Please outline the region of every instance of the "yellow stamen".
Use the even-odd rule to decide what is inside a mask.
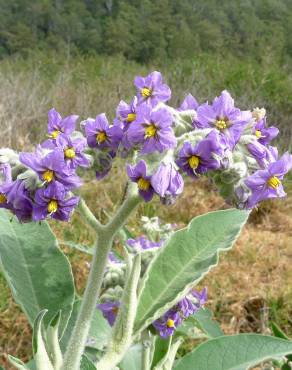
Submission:
[[[100,131],[96,136],[96,139],[99,144],[104,142],[105,140],[106,142],[107,137],[106,133],[104,131]]]
[[[48,204],[47,209],[49,213],[53,213],[57,211],[58,209],[58,202],[55,200],[51,200]]]
[[[267,182],[268,186],[272,187],[273,189],[277,189],[281,184],[281,182],[278,177],[274,176],[271,176],[273,177],[269,178]]]
[[[144,87],[143,89],[142,87],[141,94],[144,98],[146,98],[150,97],[152,93],[151,89],[150,89],[146,87]]]
[[[141,179],[140,177],[137,183],[140,190],[147,191],[149,189],[150,185],[150,181],[147,180],[141,177]]]
[[[256,130],[255,133],[255,135],[258,139],[262,137],[261,131],[260,130]]]
[[[60,131],[58,130],[53,131],[49,136],[53,139],[56,139],[60,133]]]
[[[54,172],[52,170],[48,170],[46,171],[42,174],[42,176],[43,180],[49,183],[50,182],[54,179]]]
[[[136,114],[134,113],[129,113],[127,116],[126,121],[129,123],[133,122],[136,118]]]
[[[168,328],[174,328],[175,327],[174,320],[170,319],[168,319],[166,324]]]
[[[157,127],[156,129],[155,125],[152,124],[148,126],[145,129],[145,138],[150,138],[155,136],[157,131]]]
[[[64,150],[64,152],[65,158],[69,159],[73,159],[76,155],[74,148],[68,148]]]
[[[112,312],[115,314],[117,314],[118,313],[118,309],[120,309],[116,306],[112,308]]]
[[[189,166],[193,169],[196,169],[198,166],[200,161],[199,157],[198,157],[194,155],[190,157],[189,156],[188,162]]]
[[[215,126],[220,130],[226,129],[227,128],[227,124],[226,124],[225,120],[220,119],[215,122]]]
[[[5,195],[1,193],[0,194],[0,204],[6,203],[7,199]]]

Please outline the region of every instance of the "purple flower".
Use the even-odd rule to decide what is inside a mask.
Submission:
[[[225,148],[220,136],[216,131],[212,131],[206,138],[202,140],[196,145],[192,146],[190,142],[185,142],[183,146],[178,155],[176,162],[179,167],[190,176],[195,177],[199,174],[203,174],[210,170],[214,170],[220,168],[221,164],[220,159],[224,154]]]
[[[195,122],[195,126],[199,128],[205,128],[212,127],[216,128],[219,132],[227,137],[230,147],[233,148],[240,138],[242,132],[247,124],[251,121],[252,117],[251,112],[247,111],[240,111],[240,109],[234,107],[234,101],[228,92],[224,90],[219,97],[215,98],[212,105],[206,103],[198,107],[197,112],[197,119]]]
[[[41,181],[48,184],[52,183],[56,181],[60,182],[68,189],[72,189],[80,186],[81,182],[80,178],[71,170],[67,168],[64,159],[64,154],[62,150],[56,149],[45,155],[39,146],[35,153],[20,153],[19,157],[21,162],[26,166],[34,170],[38,174]]]
[[[113,302],[108,302],[99,304],[98,303],[97,308],[101,310],[103,315],[108,322],[109,322],[110,326],[113,326],[118,312],[120,306],[120,302],[116,301],[111,301]]]
[[[135,239],[128,239],[126,243],[134,249],[139,251],[144,250],[155,248],[159,248],[163,244],[163,240],[158,242],[154,242],[148,239],[144,236],[141,236]]]
[[[269,164],[267,168],[263,170],[259,170],[250,176],[245,180],[245,184],[249,187],[252,193],[247,203],[247,208],[252,208],[257,205],[261,201],[267,199],[280,197],[284,197],[286,194],[284,191],[283,186],[281,181],[286,173],[288,173],[292,167],[292,157],[289,153],[285,153],[280,160]]]
[[[153,106],[160,102],[165,102],[169,100],[171,96],[171,90],[167,85],[163,83],[163,79],[160,72],[154,71],[146,77],[137,76],[134,81],[134,84],[137,89],[137,93],[138,97],[140,103],[145,102],[149,103]]]
[[[166,338],[172,335],[177,327],[181,324],[183,319],[179,312],[175,310],[168,310],[162,317],[152,323],[155,328],[159,333],[159,334],[162,338]]]
[[[96,157],[94,162],[94,166],[97,180],[101,180],[102,179],[108,175],[112,167],[113,160],[117,154],[113,151],[107,152],[103,152],[99,151],[99,153]]]
[[[60,114],[53,108],[48,112],[48,134],[50,139],[46,141],[42,144],[43,147],[52,148],[55,146],[56,140],[60,133],[65,133],[63,134],[69,135],[75,130],[76,122],[80,116],[76,115],[72,115],[68,116],[63,119],[62,118]]]
[[[11,210],[17,217],[20,222],[26,222],[31,220],[32,212],[32,201],[29,193],[25,186],[24,182],[20,180],[12,181],[11,169],[9,164],[5,164],[0,166],[0,170],[4,176],[4,182],[0,186],[0,208],[5,208]]]
[[[162,198],[169,196],[176,196],[182,193],[184,185],[184,182],[182,177],[176,169],[175,164],[171,162],[166,164],[162,162],[155,173],[152,176],[151,180],[151,184],[156,193]]]
[[[195,303],[194,303],[198,311],[202,306],[204,306],[207,300],[207,292],[208,292],[206,287],[204,288],[203,288],[201,292],[194,290],[191,291],[191,295],[195,298]]]
[[[134,125],[131,124],[127,132],[128,142],[132,145],[142,144],[141,154],[153,153],[155,151],[162,152],[167,149],[172,148],[176,146],[176,139],[171,126],[172,124],[172,114],[165,108],[160,108],[156,110],[152,110],[149,106],[142,105],[137,112],[137,117]]]
[[[80,166],[81,167],[88,167],[90,163],[86,156],[84,155],[83,151],[87,145],[85,138],[79,138],[73,139],[65,134],[60,134],[56,140],[56,146],[61,149],[62,149],[64,154],[64,158],[66,165],[69,169],[75,169]]]
[[[85,128],[85,131],[87,139],[88,146],[95,148],[103,149],[105,148],[116,149],[120,143],[123,133],[122,128],[116,125],[110,127],[105,114],[103,113],[97,116],[95,120],[90,118],[87,119],[83,124]]]
[[[193,96],[192,94],[188,94],[183,101],[178,109],[178,111],[194,110],[198,110],[197,109],[199,105],[197,101]]]
[[[79,197],[73,196],[69,198],[66,190],[63,185],[57,182],[54,182],[46,188],[42,188],[37,191],[35,195],[35,203],[33,209],[33,220],[35,221],[44,220],[47,216],[51,216],[51,218],[57,219],[63,221],[68,221],[73,210],[77,205],[79,201]]]
[[[258,138],[258,142],[263,145],[266,145],[270,143],[273,139],[277,137],[279,130],[278,128],[273,126],[269,127],[266,126],[266,118],[264,118],[259,121],[258,121],[254,127],[254,133],[257,138]]]
[[[138,186],[139,192],[142,198],[143,197],[146,202],[150,201],[153,198],[154,192],[153,188],[151,184],[151,176],[147,176],[147,170],[146,163],[142,160],[141,160],[134,166],[127,165],[127,173],[132,182],[136,182]]]
[[[135,122],[136,116],[136,111],[138,100],[137,102],[137,97],[133,97],[135,98],[132,100],[131,104],[127,104],[124,100],[120,101],[119,105],[118,105],[116,113],[117,117],[115,123],[121,126],[125,131],[134,120]]]

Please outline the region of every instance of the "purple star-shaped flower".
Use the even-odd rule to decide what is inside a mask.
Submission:
[[[170,162],[170,163],[165,164],[163,161],[159,166],[156,172],[152,175],[151,180],[151,184],[156,193],[162,198],[169,196],[176,196],[182,193],[184,186],[184,182],[182,177],[175,167],[175,164]]]
[[[87,119],[83,124],[85,128],[86,138],[87,136],[87,142],[90,147],[94,148],[105,149],[103,148],[115,149],[117,148],[121,140],[123,133],[122,128],[116,125],[110,126],[105,114],[103,113],[97,116],[95,120],[90,118]]]
[[[259,143],[263,145],[266,145],[270,143],[273,139],[277,137],[279,130],[278,128],[273,126],[269,127],[267,127],[266,122],[266,117],[264,117],[264,118],[258,121],[254,127],[254,133],[257,138]]]
[[[134,97],[134,98],[130,104],[127,104],[125,101],[121,100],[118,106],[116,112],[117,118],[116,116],[115,124],[119,125],[124,129],[122,130],[126,130],[133,121],[135,121],[136,117],[136,111],[138,102],[137,97]]]
[[[0,170],[3,174],[4,180],[0,187],[0,208],[4,208],[9,210],[13,212],[17,217],[20,222],[26,222],[31,220],[32,210],[32,201],[23,181],[20,180],[12,181],[11,168],[9,164],[4,164],[0,166]]]
[[[192,94],[188,94],[183,101],[178,109],[178,111],[195,110],[199,107],[199,105],[197,101],[193,96]]]
[[[171,91],[168,85],[164,84],[162,76],[160,72],[154,71],[144,78],[145,77],[137,76],[134,81],[134,84],[137,89],[137,92],[139,103],[144,102],[150,103],[153,106],[160,102],[165,102],[169,100],[171,96]]]
[[[73,170],[80,166],[81,167],[88,167],[90,163],[88,159],[83,152],[87,144],[86,140],[83,138],[79,138],[73,139],[69,136],[60,133],[56,140],[56,146],[62,150],[63,150],[65,163],[68,168]]]
[[[126,243],[134,249],[139,251],[144,250],[155,248],[159,248],[163,244],[163,240],[158,242],[154,242],[148,239],[144,236],[141,236],[135,239],[128,239]]]
[[[160,108],[156,110],[152,110],[150,107],[143,105],[138,109],[135,124],[130,126],[127,132],[127,137],[129,142],[132,146],[140,144],[142,145],[141,154],[148,154],[157,151],[160,153],[167,149],[175,147],[177,142],[172,128],[172,116],[168,109],[164,108]]]
[[[275,162],[269,164],[266,169],[257,171],[246,179],[245,183],[249,188],[253,192],[247,202],[247,208],[249,209],[254,207],[262,200],[280,197],[284,197],[286,194],[283,189],[282,180],[285,174],[291,170],[292,166],[292,156],[288,152],[283,155],[281,159]]]
[[[49,139],[42,143],[42,146],[48,148],[54,148],[56,142],[56,138],[62,133],[69,135],[75,130],[76,124],[77,119],[78,120],[79,116],[77,115],[71,115],[66,117],[62,119],[61,115],[54,109],[56,108],[52,108],[48,113],[48,131]]]
[[[179,167],[190,176],[195,177],[199,174],[203,174],[210,170],[214,170],[220,168],[220,158],[222,158],[226,149],[223,141],[219,134],[215,131],[212,131],[206,138],[202,140],[196,145],[192,146],[190,142],[185,142],[183,146],[179,152],[176,162]]]
[[[41,148],[39,146],[35,153],[20,153],[19,160],[26,166],[34,170],[38,174],[41,181],[47,184],[57,181],[61,183],[69,190],[81,186],[82,183],[80,178],[71,170],[67,168],[64,159],[64,155],[63,151],[57,148],[45,155]]]
[[[66,190],[63,185],[55,181],[46,188],[42,188],[38,190],[35,195],[33,210],[33,221],[45,220],[47,216],[62,221],[68,221],[71,215],[73,210],[77,205],[79,201],[79,197],[73,196],[69,198]]]
[[[242,132],[247,124],[251,121],[252,115],[250,111],[242,111],[234,106],[234,101],[229,93],[225,89],[218,98],[217,96],[211,105],[206,103],[198,107],[197,112],[197,118],[195,122],[195,126],[199,128],[205,128],[212,127],[216,128],[219,132],[227,137],[230,147],[233,148],[239,140]]]
[[[154,192],[153,188],[151,184],[151,176],[147,176],[147,167],[145,161],[141,160],[134,166],[127,165],[127,173],[132,182],[136,182],[138,186],[139,192],[139,193],[143,199],[147,202],[151,200],[153,198]]]
[[[152,323],[155,328],[159,333],[159,334],[162,338],[166,338],[172,335],[177,327],[181,324],[183,319],[179,312],[175,310],[168,310],[162,317]]]
[[[118,312],[120,306],[120,302],[118,301],[108,301],[110,302],[102,303],[97,305],[97,308],[101,310],[103,315],[107,320],[109,322],[110,326],[113,326]]]

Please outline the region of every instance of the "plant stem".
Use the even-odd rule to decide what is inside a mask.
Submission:
[[[127,219],[140,201],[136,187],[129,187],[128,196],[116,214],[108,224],[104,226],[99,223],[84,202],[81,202],[81,208],[84,217],[91,226],[95,227],[97,238],[96,246],[86,287],[78,317],[71,335],[65,355],[62,370],[79,370],[80,362],[86,343],[92,317],[95,310],[101,287],[105,269],[108,261],[108,257],[112,244],[113,238],[118,231],[125,223]]]
[[[100,230],[104,227],[103,226],[96,218],[92,212],[87,205],[84,199],[82,198],[81,197],[78,206],[78,211],[85,222],[86,222],[96,231]]]

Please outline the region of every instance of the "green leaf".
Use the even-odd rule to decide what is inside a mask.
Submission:
[[[130,347],[119,366],[120,370],[142,370],[142,360],[141,362],[142,356],[142,346],[141,344],[137,344]]]
[[[239,334],[241,335],[225,336],[212,339],[198,346],[194,351],[177,361],[174,370],[246,370],[264,361],[281,357],[291,352],[292,348],[292,343],[288,341],[274,337],[255,334]]]
[[[163,359],[166,354],[168,350],[170,345],[171,337],[164,339],[158,336],[156,336],[155,339],[155,347],[152,362],[151,364],[151,368],[153,368]]]
[[[16,369],[21,370],[26,370],[28,369],[24,363],[19,359],[10,355],[8,355],[8,359],[9,361]],[[0,366],[0,370],[4,370],[5,369]]]
[[[140,295],[135,325],[135,331],[139,331],[147,326],[186,295],[192,287],[202,279],[209,271],[214,266],[218,264],[218,251],[230,249],[238,236],[242,227],[248,218],[249,212],[232,209],[221,211],[213,212],[197,217],[191,221],[188,227],[174,233],[165,246],[158,253],[151,265],[146,275],[142,284],[142,291]]]
[[[94,364],[90,361],[86,355],[83,355],[81,361],[80,370],[96,370],[96,368]]]
[[[201,330],[210,338],[215,338],[224,335],[219,325],[216,321],[213,320],[213,314],[211,310],[205,308],[201,308],[195,315],[190,317],[190,319],[193,319],[194,324]]]
[[[64,245],[82,252],[87,254],[92,255],[94,254],[94,247],[91,247],[85,246],[81,244],[76,243],[69,241],[60,241],[59,243],[62,245]]]
[[[110,326],[106,320],[103,316],[100,310],[96,309],[94,312],[89,332],[88,338],[93,340],[93,343],[90,343],[90,346],[95,348],[99,350],[103,349],[107,344],[112,330]],[[76,321],[78,313],[80,309],[82,300],[77,299],[74,304],[72,314],[69,321],[65,332],[61,340],[61,346],[63,353],[65,350]]]
[[[2,209],[0,212],[0,266],[9,285],[15,300],[20,305],[32,324],[40,311],[47,308],[48,312],[44,319],[46,326],[60,309],[62,312],[62,321],[60,325],[60,334],[62,334],[66,326],[71,313],[74,300],[74,284],[70,265],[67,259],[58,247],[56,239],[46,222],[20,224],[15,218],[11,221],[11,214]]]
[[[273,333],[276,337],[288,340],[290,340],[288,336],[284,333],[276,323],[272,322],[271,325],[271,326]]]
[[[33,330],[32,345],[34,358],[37,370],[38,369],[54,370],[53,366],[51,362],[48,354],[46,348],[43,336],[42,335],[42,326],[43,320],[48,311],[46,310],[42,310],[38,315],[34,323]]]

